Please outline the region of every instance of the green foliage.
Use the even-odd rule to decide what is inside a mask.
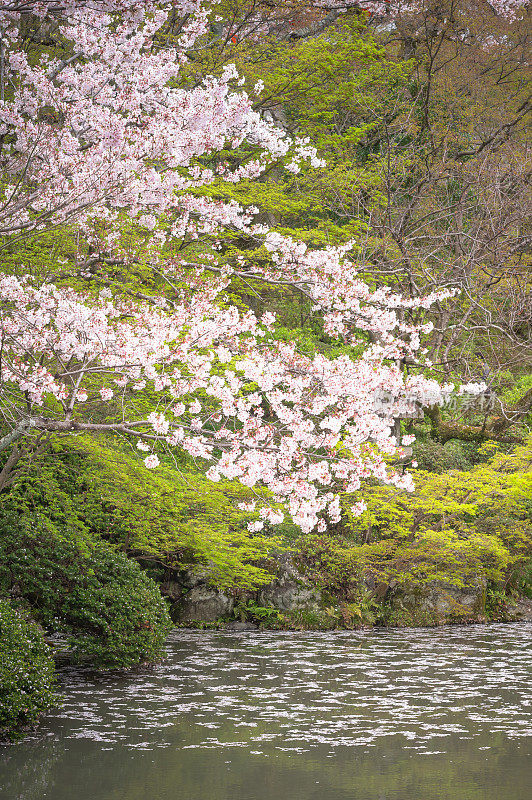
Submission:
[[[349,594],[349,600],[326,608],[325,613],[334,621],[336,626],[349,629],[364,626],[372,626],[382,621],[383,613],[383,606],[377,601],[373,592],[363,584],[358,584]]]
[[[336,618],[343,624],[349,619],[385,621],[384,611],[372,606],[373,599],[385,595],[387,589],[422,590],[431,580],[458,587],[481,580],[496,586],[503,585],[525,594],[530,584],[530,556],[532,549],[532,441],[510,454],[495,452],[488,461],[469,470],[455,470],[442,474],[419,471],[415,474],[416,489],[413,493],[401,492],[392,487],[367,483],[361,493],[368,507],[360,517],[353,517],[349,510],[353,498],[345,497],[346,518],[341,533],[303,536],[295,544],[302,565],[316,584],[336,602]]]
[[[411,495],[368,483],[361,492],[368,506],[362,517],[352,518],[347,497],[342,534],[300,537],[290,522],[259,535],[247,532],[249,517],[237,505],[252,498],[250,490],[229,482],[210,483],[188,456],[159,454],[163,465],[155,472],[147,471],[129,443],[120,439],[109,442],[80,436],[63,439],[13,488],[0,514],[0,583],[23,593],[46,625],[63,627],[74,637],[77,650],[106,665],[126,666],[155,657],[168,623],[156,588],[124,554],[134,557],[157,579],[195,565],[205,567],[213,587],[252,591],[272,578],[263,564],[290,539],[317,585],[330,596],[332,606],[323,612],[296,612],[286,624],[307,627],[350,626],[391,619],[375,599],[375,585],[420,587],[435,579],[458,585],[478,577],[532,595],[530,447],[508,454],[499,447],[452,441],[442,444],[426,438],[415,443],[416,491]],[[436,285],[450,254],[444,248],[429,258],[421,247],[450,224],[434,210],[459,202],[463,178],[454,163],[450,185],[438,178],[414,214],[407,252],[393,236],[383,236],[387,203],[391,203],[390,224],[426,182],[424,176],[448,174],[437,159],[449,136],[462,148],[478,121],[467,100],[448,97],[443,84],[433,84],[430,114],[443,146],[437,148],[420,121],[419,84],[424,68],[380,48],[363,22],[346,14],[346,24],[302,40],[256,40],[235,47],[206,35],[192,57],[183,83],[195,84],[202,74],[219,71],[228,60],[234,61],[257,108],[272,112],[289,132],[309,138],[327,164],[324,170],[305,165],[297,176],[272,165],[258,181],[225,182],[220,178],[198,191],[204,195],[262,209],[257,219],[314,247],[356,240],[353,255],[369,281],[401,285],[400,270],[434,274]],[[169,239],[161,254],[124,209],[118,257],[79,267],[97,249],[74,229],[55,230],[5,249],[3,270],[95,292],[105,286],[113,293],[154,295],[191,290],[186,267],[169,282],[153,269],[165,256],[197,265],[214,256],[216,265],[259,269],[272,257],[260,242],[231,229],[214,235],[221,243],[219,252],[209,237]],[[260,314],[267,308],[277,313],[276,341],[294,341],[301,353],[357,356],[358,349],[326,336],[309,299],[290,289],[233,278],[226,299]],[[201,159],[200,166],[214,169],[223,161],[234,167],[256,157],[256,148],[248,143]],[[502,373],[496,386],[507,406],[515,403],[532,384],[532,377]],[[145,417],[165,398],[148,391],[124,398],[125,409]],[[277,625],[283,615],[250,601],[237,612],[264,624]],[[115,409],[90,396],[83,411],[96,421],[113,418]],[[468,308],[465,300],[455,308],[456,320]],[[161,215],[156,225],[168,229],[172,221]],[[500,305],[496,295],[488,304],[496,316]],[[259,79],[265,84],[259,97],[253,89]],[[209,274],[195,279],[198,292]],[[396,620],[414,619],[396,610]],[[456,227],[468,230],[469,218]],[[411,292],[410,278],[401,288]]]
[[[210,621],[194,620],[183,623],[177,623],[176,628],[182,628],[200,630],[223,630],[226,625],[226,619],[218,619],[220,620]]]
[[[388,627],[433,627],[441,623],[441,620],[433,609],[427,609],[421,604],[411,607],[406,607],[400,602],[395,603],[387,603],[383,604],[380,610],[379,624]],[[464,619],[456,618],[454,622],[460,622]]]
[[[183,457],[179,463],[162,457],[163,464],[155,471],[147,470],[135,452],[124,442],[107,443],[86,437],[64,439],[53,447],[53,453],[24,479],[17,492],[28,509],[42,509],[59,526],[70,525],[82,539],[99,537],[119,547],[145,564],[177,571],[199,563],[207,566],[212,584],[225,588],[237,585],[241,588],[254,588],[270,580],[270,574],[255,563],[281,547],[280,539],[272,534],[250,534],[246,526],[252,516],[237,509],[237,503],[250,500],[250,491],[236,483],[224,482],[214,484],[203,477],[192,461]]]
[[[516,590],[519,594],[532,600],[532,558],[530,560],[524,563],[519,573],[516,577],[514,585]]]
[[[305,630],[330,630],[338,627],[338,617],[336,613],[331,614],[327,608],[321,611],[299,609],[289,612],[284,615],[285,626],[290,629]]]
[[[499,380],[502,382],[501,378],[506,378],[505,384],[503,383],[504,390],[502,394],[502,398],[506,404],[510,406],[518,402],[525,393],[528,390],[532,388],[532,375],[528,374],[520,376],[509,373],[499,376]]]
[[[42,629],[22,612],[12,607],[7,600],[0,598],[0,739],[16,740],[26,729],[33,727],[41,714],[54,704],[55,699],[54,686],[54,665],[50,650],[44,639]]]
[[[489,620],[496,621],[506,621],[508,618],[508,611],[510,607],[515,605],[515,601],[504,589],[491,586],[487,588],[486,597],[486,613]]]
[[[92,661],[95,665],[108,668],[127,668],[146,662],[152,662],[160,655],[170,621],[165,604],[156,585],[136,564],[104,542],[93,539],[73,520],[57,515],[61,499],[59,494],[54,507],[32,506],[23,493],[12,492],[5,500],[0,511],[0,591],[19,595],[30,605],[35,616],[45,627],[67,633],[75,656]]]
[[[297,551],[301,565],[310,576],[313,583],[320,589],[328,593],[333,597],[345,596],[357,586],[363,575],[364,563],[363,548],[344,537],[340,536],[310,534],[300,538],[297,544]]]
[[[77,245],[75,231],[66,228],[43,232],[31,238],[26,238],[21,241],[7,242],[2,242],[2,258],[1,271],[10,274],[19,276],[29,274],[37,280],[55,280],[61,281],[61,277],[70,273],[69,266],[75,262],[77,255]]]
[[[355,16],[339,28],[332,28],[319,35],[294,41],[274,41],[254,42],[252,48],[243,47],[230,55],[246,80],[246,89],[253,96],[256,81],[261,80],[265,87],[257,99],[257,105],[282,116],[285,127],[301,136],[308,136],[327,163],[327,170],[306,167],[296,176],[280,175],[274,170],[259,182],[243,182],[233,187],[219,182],[212,189],[218,196],[235,199],[245,205],[253,204],[277,218],[279,229],[317,246],[344,241],[368,231],[364,215],[352,213],[352,205],[357,202],[360,192],[364,193],[368,211],[373,203],[383,203],[379,172],[375,165],[376,156],[368,142],[376,120],[383,116],[383,108],[397,104],[397,97],[412,71],[412,63],[386,59],[384,51],[372,38],[371,33]],[[227,158],[236,157],[228,151]]]
[[[185,460],[176,465],[168,462],[156,471],[149,472],[126,444],[110,446],[97,440],[79,437],[55,442],[50,453],[21,480],[13,491],[27,510],[38,510],[60,527],[69,526],[83,541],[88,537],[100,536],[148,562],[163,560],[167,566],[178,569],[197,563],[208,564],[217,585],[255,586],[267,579],[269,575],[246,561],[261,558],[281,544],[275,536],[252,536],[245,527],[251,516],[237,509],[237,503],[250,498],[249,491],[237,484],[226,482],[214,484],[203,477],[193,465]]]
[[[243,180],[236,184],[217,179],[210,185],[198,190],[201,195],[260,208],[260,220],[282,233],[303,241],[312,247],[323,247],[358,239],[367,247],[373,242],[370,226],[374,211],[385,204],[380,156],[372,144],[375,121],[387,118],[387,108],[401,106],[412,69],[412,63],[386,58],[384,50],[373,39],[370,29],[353,14],[343,26],[331,28],[320,35],[293,41],[268,38],[236,47],[208,47],[195,58],[193,68],[216,72],[229,60],[235,63],[257,108],[274,115],[289,132],[310,140],[326,163],[325,170],[304,163],[297,176],[275,164],[258,180]],[[330,356],[355,350],[324,336],[319,318],[308,299],[291,289],[263,285],[252,278],[244,282],[234,278],[231,283],[231,302],[240,302],[259,314],[267,308],[277,314],[278,323],[275,338],[295,341],[304,352],[326,351]],[[208,253],[219,263],[260,270],[272,257],[255,239],[234,231],[216,232],[222,249]],[[235,166],[257,157],[255,147],[245,144],[236,150],[230,149],[202,160],[202,165],[214,169],[220,161]],[[207,248],[204,241],[199,244],[187,242],[188,257],[198,258],[200,248]],[[265,85],[259,96],[254,88],[259,80]]]
[[[284,616],[278,609],[271,606],[263,606],[252,600],[248,600],[236,604],[234,610],[234,616],[243,621],[250,621],[258,624],[262,627],[270,628],[276,628],[283,627],[284,620]]]

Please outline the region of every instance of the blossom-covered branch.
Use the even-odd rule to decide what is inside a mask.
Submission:
[[[356,491],[362,479],[370,476],[409,489],[411,476],[397,473],[387,462],[397,454],[396,419],[438,402],[453,388],[402,370],[403,359],[417,360],[424,326],[405,321],[410,310],[421,310],[453,293],[447,290],[409,301],[386,289],[370,289],[359,277],[348,255],[352,244],[316,251],[253,222],[255,211],[194,196],[193,191],[221,176],[232,182],[259,175],[272,160],[286,157],[293,173],[302,159],[321,165],[309,141],[294,141],[252,109],[249,97],[235,88],[236,70],[230,66],[217,78],[206,77],[197,85],[190,82],[185,68],[188,48],[205,32],[210,7],[186,0],[176,3],[182,15],[177,37],[164,36],[173,5],[153,2],[141,5],[126,0],[68,3],[46,3],[0,6],[5,58],[5,94],[1,105],[2,161],[6,174],[0,211],[0,232],[8,240],[73,219],[88,232],[92,220],[106,226],[108,246],[112,246],[124,212],[151,237],[159,271],[170,279],[178,271],[181,289],[170,296],[133,301],[123,292],[85,293],[6,274],[0,276],[0,413],[8,433],[2,439],[5,449],[35,432],[119,432],[135,439],[149,469],[157,466],[160,447],[179,447],[207,465],[210,479],[237,479],[248,486],[264,486],[305,532],[340,518],[339,491]],[[262,241],[270,258],[252,277],[302,287],[322,318],[326,332],[352,349],[337,359],[299,354],[295,345],[274,339],[274,315],[242,312],[224,296],[233,269],[225,264],[214,278],[202,260],[177,263],[166,258],[164,245],[192,226],[195,238],[228,225]],[[20,46],[21,12],[31,9],[37,25],[58,25],[66,56],[45,55],[35,63]],[[254,147],[254,158],[235,167],[205,168],[201,158],[246,141]],[[262,518],[278,523],[283,514],[274,506],[261,510]],[[145,397],[158,398],[147,414]]]

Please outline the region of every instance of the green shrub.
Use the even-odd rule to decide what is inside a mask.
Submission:
[[[486,596],[486,613],[489,620],[496,621],[507,621],[508,617],[508,613],[516,604],[515,599],[508,594],[506,590],[492,585],[487,587]]]
[[[453,440],[443,444],[437,441],[429,439],[417,441],[414,446],[414,458],[418,463],[419,469],[431,472],[441,473],[451,470],[468,470],[478,461],[477,451],[479,445]]]
[[[8,601],[0,598],[0,738],[13,740],[19,737],[24,730],[33,726],[40,715],[52,705],[55,699],[54,688],[54,665],[49,648],[44,640],[42,631],[36,624],[10,605]]]
[[[282,627],[284,619],[282,613],[276,608],[270,605],[264,606],[251,599],[244,602],[237,603],[233,612],[234,616],[242,621],[247,621],[255,623],[266,628],[277,628]]]
[[[67,633],[76,657],[92,660],[95,665],[108,668],[128,668],[141,663],[154,661],[160,654],[166,634],[171,625],[166,606],[157,586],[136,564],[104,542],[76,536],[72,531],[58,532],[49,519],[40,511],[15,517],[9,496],[0,513],[0,589],[5,593],[14,591],[31,605],[37,619],[47,628]]]
[[[532,517],[530,499],[532,495],[532,439],[509,454],[500,451],[492,447],[493,455],[489,457],[490,448],[482,448],[490,459],[467,470],[452,470],[442,473],[418,470],[414,474],[415,492],[397,492],[394,487],[369,483],[363,487],[361,494],[368,508],[357,518],[350,513],[352,497],[345,497],[346,521],[344,526],[351,540],[359,544],[358,553],[351,544],[350,553],[343,544],[334,560],[344,573],[350,556],[378,579],[403,584],[421,585],[429,580],[441,580],[457,585],[481,578],[494,582],[526,581],[526,567],[532,552]],[[326,557],[331,561],[331,547],[327,544]]]

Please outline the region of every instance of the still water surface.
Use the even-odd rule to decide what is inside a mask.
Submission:
[[[156,669],[131,676],[99,675],[69,668],[63,674],[64,706],[45,719],[36,736],[0,751],[1,800],[530,800],[532,796],[532,707],[531,702],[532,624],[408,630],[319,633],[214,633],[176,632],[169,638],[167,660]]]

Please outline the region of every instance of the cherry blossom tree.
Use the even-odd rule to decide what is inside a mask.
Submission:
[[[11,484],[21,457],[43,445],[49,436],[64,433],[119,433],[135,441],[149,468],[156,468],[162,448],[181,448],[205,465],[209,479],[237,479],[247,486],[268,488],[271,505],[262,501],[251,530],[282,520],[286,511],[304,532],[340,520],[339,491],[355,492],[364,478],[372,476],[399,487],[412,488],[411,476],[398,473],[388,462],[402,452],[394,421],[426,405],[434,406],[453,389],[422,377],[421,337],[431,326],[406,323],[411,310],[421,311],[453,294],[451,289],[420,299],[404,299],[386,288],[372,289],[359,279],[349,256],[351,245],[314,251],[253,221],[256,210],[210,201],[192,193],[221,175],[232,182],[258,175],[280,157],[294,173],[305,158],[319,167],[319,159],[308,141],[292,140],[253,110],[249,96],[238,90],[236,70],[226,67],[221,77],[191,81],[186,55],[206,30],[212,5],[186,0],[173,4],[124,0],[0,4],[2,83],[1,120],[3,181],[0,214],[0,231],[6,243],[72,221],[90,238],[96,222],[105,227],[106,247],[117,246],[124,213],[151,238],[154,261],[169,290],[160,296],[74,290],[52,281],[39,283],[25,274],[0,274],[0,408],[4,431],[0,449],[8,453],[0,478],[0,489]],[[327,332],[350,348],[342,357],[306,356],[274,337],[275,317],[240,310],[224,295],[232,277],[241,275],[295,288],[310,298]],[[165,245],[186,231],[193,240],[224,227],[230,226],[262,241],[268,257],[260,274],[217,262],[215,247],[193,260],[166,258]],[[236,167],[205,168],[202,157],[245,142],[254,144],[255,156]],[[59,35],[64,57],[44,53],[35,62],[22,47],[25,25],[32,25],[33,36]],[[146,396],[158,398],[147,414]],[[415,368],[408,375],[402,367],[407,361]]]

